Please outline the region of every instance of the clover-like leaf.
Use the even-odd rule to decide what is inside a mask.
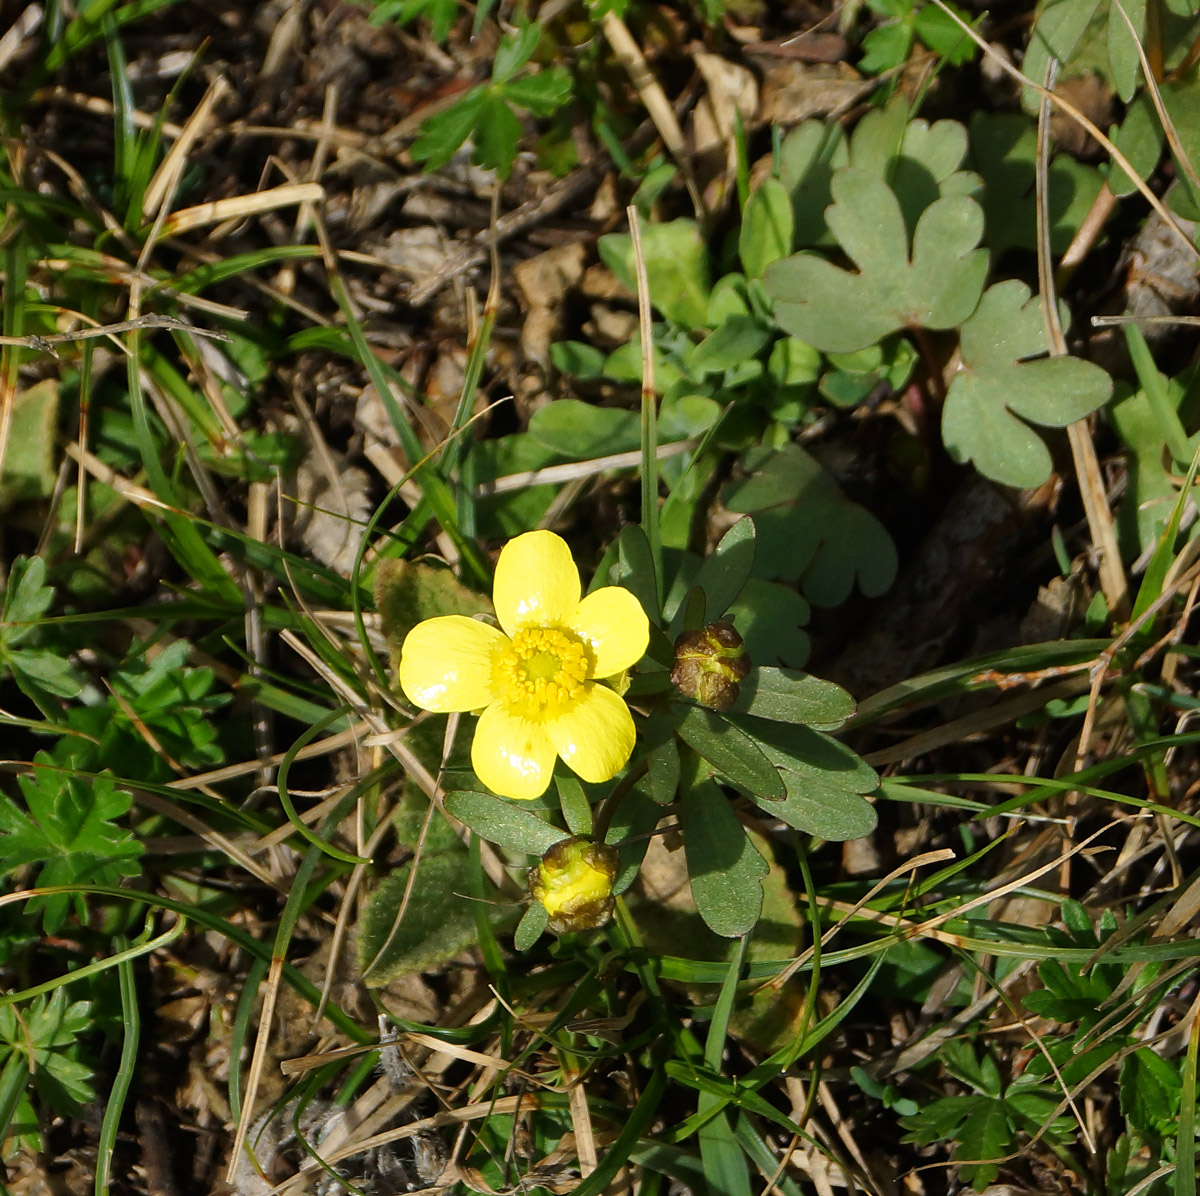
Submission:
[[[973,312],[982,291],[987,268],[987,252],[977,248],[983,231],[983,212],[974,200],[961,194],[939,198],[926,208],[917,222],[910,249],[904,216],[896,196],[886,182],[861,169],[847,168],[836,172],[832,182],[833,206],[827,213],[828,226],[859,270],[855,274],[809,252],[795,255],[768,266],[764,282],[774,300],[777,323],[786,331],[823,351],[850,352],[872,345],[889,334],[905,327],[951,328],[961,323]]]
[[[894,546],[885,528],[868,510],[848,500],[834,480],[798,445],[790,444],[779,450],[760,448],[746,454],[743,464],[751,476],[731,483],[722,495],[725,506],[733,512],[754,513],[757,536],[756,573],[769,578],[800,581],[805,596],[816,605],[835,606],[846,600],[856,582],[864,594],[875,597],[885,591],[893,581],[898,563]],[[767,663],[766,656],[754,655],[758,663]],[[761,631],[769,637],[770,628],[765,626]]]
[[[1069,356],[1026,360],[1046,351],[1040,303],[1025,284],[1011,279],[990,287],[973,316],[962,327],[960,344],[964,367],[951,384],[943,413],[943,439],[952,457],[961,463],[971,459],[982,474],[1000,483],[1026,488],[1038,486],[1048,478],[1053,467],[1049,450],[1029,423],[1062,428],[1105,404],[1112,392],[1112,381],[1101,367]]]

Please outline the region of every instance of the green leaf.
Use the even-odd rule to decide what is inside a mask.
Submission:
[[[1146,180],[1157,167],[1162,152],[1163,132],[1151,98],[1143,92],[1127,108],[1123,122],[1112,138],[1116,146],[1130,163],[1139,179]],[[1109,187],[1117,197],[1124,197],[1133,193],[1138,188],[1127,172],[1113,161],[1108,178]]]
[[[959,1176],[981,1191],[993,1183],[1000,1171],[1000,1162],[977,1162],[973,1161],[999,1159],[1010,1153],[1013,1143],[1013,1136],[1004,1102],[994,1099],[981,1099],[970,1112],[958,1131],[959,1143],[952,1156],[959,1165]]]
[[[35,695],[41,694],[69,698],[77,696],[82,688],[82,683],[76,674],[69,660],[56,654],[51,649],[16,649],[5,653],[4,657],[16,680],[23,688],[32,689]]]
[[[453,850],[419,856],[417,877],[403,919],[396,923],[414,860],[406,862],[387,876],[371,896],[365,915],[359,921],[359,959],[366,983],[375,988],[397,977],[428,969],[448,960],[475,942],[477,937],[475,903],[465,896],[473,890],[467,851]],[[498,920],[515,912],[508,910],[495,913]]]
[[[601,407],[575,399],[562,398],[548,404],[534,413],[529,422],[529,433],[538,443],[570,460],[579,460],[633,450],[639,445],[640,423],[638,414],[625,409]]]
[[[724,937],[737,937],[750,931],[758,919],[763,900],[762,879],[769,873],[768,865],[747,836],[720,787],[713,781],[700,780],[684,789],[680,812],[692,894],[702,918],[715,933]]]
[[[627,890],[637,877],[649,846],[652,831],[662,817],[662,807],[651,798],[643,778],[625,797],[615,811],[604,837],[605,844],[619,848],[621,860],[619,871],[613,882],[613,894],[619,895]]]
[[[77,1058],[80,1039],[93,1029],[93,1007],[89,1001],[68,1002],[66,988],[58,988],[49,996],[39,995],[19,1010],[11,1003],[0,1007],[0,1064],[6,1072],[13,1058],[24,1059],[32,1070],[32,1081],[47,1104],[62,1116],[78,1116],[81,1106],[96,1100],[96,1094],[91,1083],[93,1071]]]
[[[646,534],[640,525],[631,523],[622,528],[618,536],[619,556],[619,570],[615,582],[632,592],[652,621],[658,617],[659,605],[654,560]]]
[[[1052,57],[1063,63],[1068,62],[1099,6],[1101,0],[1053,0],[1041,8],[1030,36],[1022,67],[1024,75],[1038,84],[1043,84],[1047,61]],[[1040,103],[1040,97],[1033,89],[1025,87],[1022,94],[1022,101],[1027,111],[1036,112]]]
[[[1037,135],[1034,121],[1018,113],[979,113],[973,115],[970,122],[971,160],[985,180],[981,200],[985,215],[985,242],[996,254],[1011,246],[1034,251],[1037,243],[1036,176]],[[1047,195],[1052,252],[1063,253],[1089,211],[1103,181],[1098,169],[1080,162],[1068,154],[1061,153],[1052,158],[1047,173]]]
[[[664,317],[691,330],[705,325],[710,284],[708,251],[702,230],[695,220],[679,219],[671,222],[647,225],[642,230],[642,242],[652,304]],[[628,234],[608,234],[599,238],[598,248],[602,260],[629,290],[636,292],[631,238]]]
[[[1141,73],[1141,67],[1138,44],[1145,34],[1146,12],[1146,0],[1111,0],[1108,17],[1107,44],[1108,61],[1113,86],[1122,101],[1128,104],[1132,100],[1137,89]],[[1129,19],[1129,24],[1122,15],[1122,10]]]
[[[777,340],[772,348],[768,364],[768,371],[774,381],[781,386],[799,386],[814,383],[820,376],[821,356],[816,349],[795,337],[785,337]]]
[[[972,60],[977,52],[975,43],[948,14],[932,4],[925,4],[917,13],[913,30],[925,45],[942,57],[947,65],[961,65]],[[970,25],[971,19],[969,14],[952,4],[948,6]]]
[[[587,837],[591,836],[593,829],[592,809],[582,783],[572,774],[559,769],[554,776],[554,780],[564,821],[572,834]]]
[[[730,511],[754,514],[757,536],[756,571],[779,579],[800,580],[806,596],[817,605],[834,606],[846,600],[856,582],[868,597],[883,593],[891,584],[898,566],[894,545],[883,526],[870,512],[846,499],[838,486],[810,455],[793,443],[775,451],[764,447],[748,452],[743,463],[752,476],[728,484],[721,499]]]
[[[1193,167],[1200,162],[1200,73],[1193,69],[1184,78],[1166,81],[1161,88],[1161,98],[1174,127],[1182,153]],[[1194,221],[1200,214],[1200,195],[1195,194],[1186,170],[1176,163],[1180,184],[1171,190],[1170,196],[1173,208]]]
[[[780,665],[794,667],[801,667],[809,656],[810,640],[803,628],[810,616],[809,603],[794,588],[752,577],[743,588],[741,596],[731,606],[728,613],[742,637],[751,660],[760,666]]]
[[[504,97],[512,103],[540,117],[548,117],[569,101],[574,83],[568,70],[562,67],[553,67],[508,81],[503,86]]]
[[[739,273],[729,273],[721,276],[713,286],[708,299],[706,323],[712,327],[718,327],[731,316],[747,316],[753,314],[745,276]]]
[[[802,123],[784,139],[780,152],[780,180],[790,195],[794,216],[794,242],[797,247],[815,245],[827,238],[825,212],[831,201],[831,182],[834,171],[848,162],[849,151],[840,125],[835,122],[811,120]]]
[[[771,800],[782,800],[787,792],[778,771],[746,732],[713,712],[699,707],[685,707],[676,712],[675,721],[678,732],[683,741],[734,785],[756,796]]]
[[[841,725],[854,712],[855,704],[850,694],[836,684],[796,670],[757,667],[742,684],[739,697],[732,707],[732,712],[748,714],[769,720],[822,726],[831,729]]]
[[[0,619],[0,644],[5,649],[18,645],[33,633],[54,601],[54,589],[44,584],[46,573],[45,561],[40,555],[30,558],[18,557],[12,562],[4,595],[3,615]]]
[[[489,599],[466,587],[448,568],[399,560],[383,560],[377,565],[374,586],[376,608],[380,614],[383,633],[388,643],[393,665],[397,663],[404,638],[416,624],[426,619],[446,615],[470,616],[492,612]]]
[[[472,133],[479,118],[489,100],[487,89],[480,85],[469,90],[449,107],[429,117],[422,123],[418,137],[408,151],[414,161],[423,162],[427,171],[437,170],[449,161]]]
[[[53,491],[57,472],[55,457],[60,385],[56,379],[48,378],[14,394],[3,476],[0,480],[0,510],[7,510],[13,503],[48,498]]]
[[[588,380],[602,377],[606,354],[594,346],[583,342],[573,341],[555,342],[551,347],[551,359],[556,369],[562,373],[579,379]]]
[[[878,824],[875,807],[860,794],[838,786],[835,777],[830,775],[827,781],[815,780],[810,776],[783,769],[781,773],[787,790],[787,796],[783,802],[760,805],[764,812],[800,830],[825,840],[840,842],[863,837],[872,833]]]
[[[702,622],[707,623],[720,619],[741,593],[752,572],[755,554],[755,527],[752,518],[742,517],[728,530],[697,573],[694,584],[704,592],[706,600]]]
[[[687,356],[687,366],[692,375],[699,378],[705,375],[724,372],[756,357],[771,339],[772,332],[751,315],[730,315]]]
[[[475,151],[471,160],[484,167],[494,169],[502,179],[508,178],[515,160],[522,130],[520,121],[506,102],[498,95],[489,92],[477,116],[474,129]]]
[[[1116,431],[1130,452],[1127,457],[1128,483],[1117,512],[1117,530],[1123,554],[1131,560],[1152,549],[1158,542],[1169,519],[1178,491],[1170,468],[1164,464],[1164,445],[1167,438],[1157,411],[1146,393],[1140,390],[1113,403],[1110,413]],[[1182,380],[1177,378],[1164,381],[1167,402],[1178,410],[1187,392]]]
[[[468,791],[457,791],[447,795],[444,802],[447,812],[488,841],[510,850],[520,851],[540,857],[555,843],[567,837],[567,832],[549,824],[528,809],[488,793]]]
[[[1182,1089],[1179,1067],[1165,1060],[1149,1048],[1142,1047],[1127,1055],[1120,1066],[1120,1099],[1122,1111],[1129,1122],[1144,1138],[1169,1136],[1176,1129]]]
[[[777,178],[767,177],[749,197],[742,214],[742,222],[739,234],[739,254],[745,274],[750,279],[761,278],[768,265],[790,253],[793,247],[794,218],[789,191]]]
[[[519,951],[525,951],[532,947],[548,927],[549,916],[544,906],[535,901],[527,908],[514,934],[514,948]]]
[[[131,809],[132,795],[117,788],[109,772],[91,778],[77,777],[62,768],[47,752],[37,753],[34,772],[17,776],[25,807],[0,794],[0,869],[6,872],[29,865],[39,865],[37,884],[43,887],[78,884],[118,885],[122,878],[139,874],[143,846],[131,833],[116,824]],[[28,910],[44,909],[43,922],[48,933],[56,933],[65,922],[70,903],[67,894],[31,900]]]
[[[885,182],[864,171],[848,167],[835,173],[831,187],[835,202],[826,216],[831,230],[860,271],[852,274],[813,254],[801,253],[770,265],[763,281],[774,300],[777,322],[786,331],[824,351],[853,351],[870,345],[904,327],[951,328],[965,320],[977,304],[987,270],[987,252],[976,248],[983,231],[983,212],[973,199],[955,194],[934,201],[920,216],[912,240],[911,255],[902,211],[894,193]]]
[[[899,205],[907,235],[911,239],[921,216],[939,197],[971,195],[979,188],[978,176],[958,170],[967,149],[966,131],[960,122],[945,119],[931,124],[922,118],[910,119],[910,105],[902,95],[896,95],[881,109],[872,109],[858,123],[849,142],[849,165],[887,183]]]
[[[853,407],[870,395],[880,383],[886,381],[893,391],[902,389],[916,364],[917,353],[906,336],[893,336],[878,344],[850,354],[829,354],[829,361],[832,368],[821,377],[819,388],[822,395],[837,406]]]
[[[1024,360],[1046,350],[1040,302],[1023,283],[1011,280],[991,286],[961,333],[962,370],[951,383],[943,413],[943,439],[952,457],[959,462],[971,460],[986,477],[1012,486],[1037,487],[1049,477],[1052,467],[1050,452],[1028,422],[1061,428],[1101,407],[1112,394],[1111,378],[1097,365],[1071,357]]]
[[[873,769],[851,749],[823,732],[808,726],[764,720],[746,715],[729,715],[729,719],[749,735],[773,764],[780,768],[859,794],[871,792],[878,786],[878,779]]]
[[[542,32],[541,27],[535,23],[528,23],[514,33],[505,34],[500,40],[493,57],[492,78],[495,84],[505,83],[523,66],[527,63],[536,48]]]
[[[645,780],[645,788],[652,800],[659,804],[667,804],[675,799],[680,779],[680,758],[678,745],[669,723],[652,715],[646,732],[647,754],[647,772]]]
[[[439,44],[444,42],[459,11],[458,0],[386,0],[374,8],[369,18],[374,24],[392,18],[399,24],[408,24],[423,15],[430,20],[432,37]]]
[[[889,22],[870,30],[862,40],[864,54],[857,67],[863,74],[876,75],[895,67],[906,61],[913,43],[913,26],[907,22]]]

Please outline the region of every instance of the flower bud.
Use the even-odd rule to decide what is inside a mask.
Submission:
[[[708,709],[728,710],[739,697],[740,682],[748,676],[751,666],[750,658],[745,652],[742,638],[730,622],[722,620],[708,625],[700,630],[682,632],[675,642],[675,660],[670,676],[672,684],[686,697],[693,698]]]
[[[579,837],[571,837],[554,844],[530,873],[530,889],[532,897],[543,905],[549,916],[549,928],[554,934],[598,928],[606,924],[611,916],[614,904],[612,886],[619,870],[620,858],[617,849]]]

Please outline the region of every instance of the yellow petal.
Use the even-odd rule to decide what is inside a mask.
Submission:
[[[507,543],[501,553],[496,567],[493,600],[498,620],[502,628],[511,636],[525,626],[564,626],[579,602],[581,590],[578,571],[565,540],[551,532],[540,530],[519,535]]]
[[[555,760],[555,748],[544,725],[513,716],[499,704],[492,704],[480,716],[472,745],[471,758],[475,773],[488,788],[502,796],[530,801],[541,795],[549,785]]]
[[[600,588],[584,597],[571,617],[568,626],[588,644],[596,661],[589,676],[596,678],[608,677],[629,668],[640,660],[648,647],[649,629],[648,618],[636,597],[629,591],[617,586]]]
[[[507,638],[496,628],[465,616],[453,615],[433,618],[417,624],[403,641],[399,670],[400,686],[411,702],[424,709],[436,712],[469,711],[488,705],[493,699],[491,679],[493,657],[508,644]]]
[[[558,755],[585,781],[602,782],[614,776],[628,760],[635,743],[635,729],[629,709],[621,698],[604,685],[589,682],[584,696],[566,713],[545,725]]]

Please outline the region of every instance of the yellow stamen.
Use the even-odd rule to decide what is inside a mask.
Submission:
[[[509,644],[496,655],[493,665],[493,687],[497,695],[511,713],[535,720],[557,716],[578,696],[589,674],[591,662],[588,650],[582,641],[571,633],[552,628],[527,628],[517,632]]]

